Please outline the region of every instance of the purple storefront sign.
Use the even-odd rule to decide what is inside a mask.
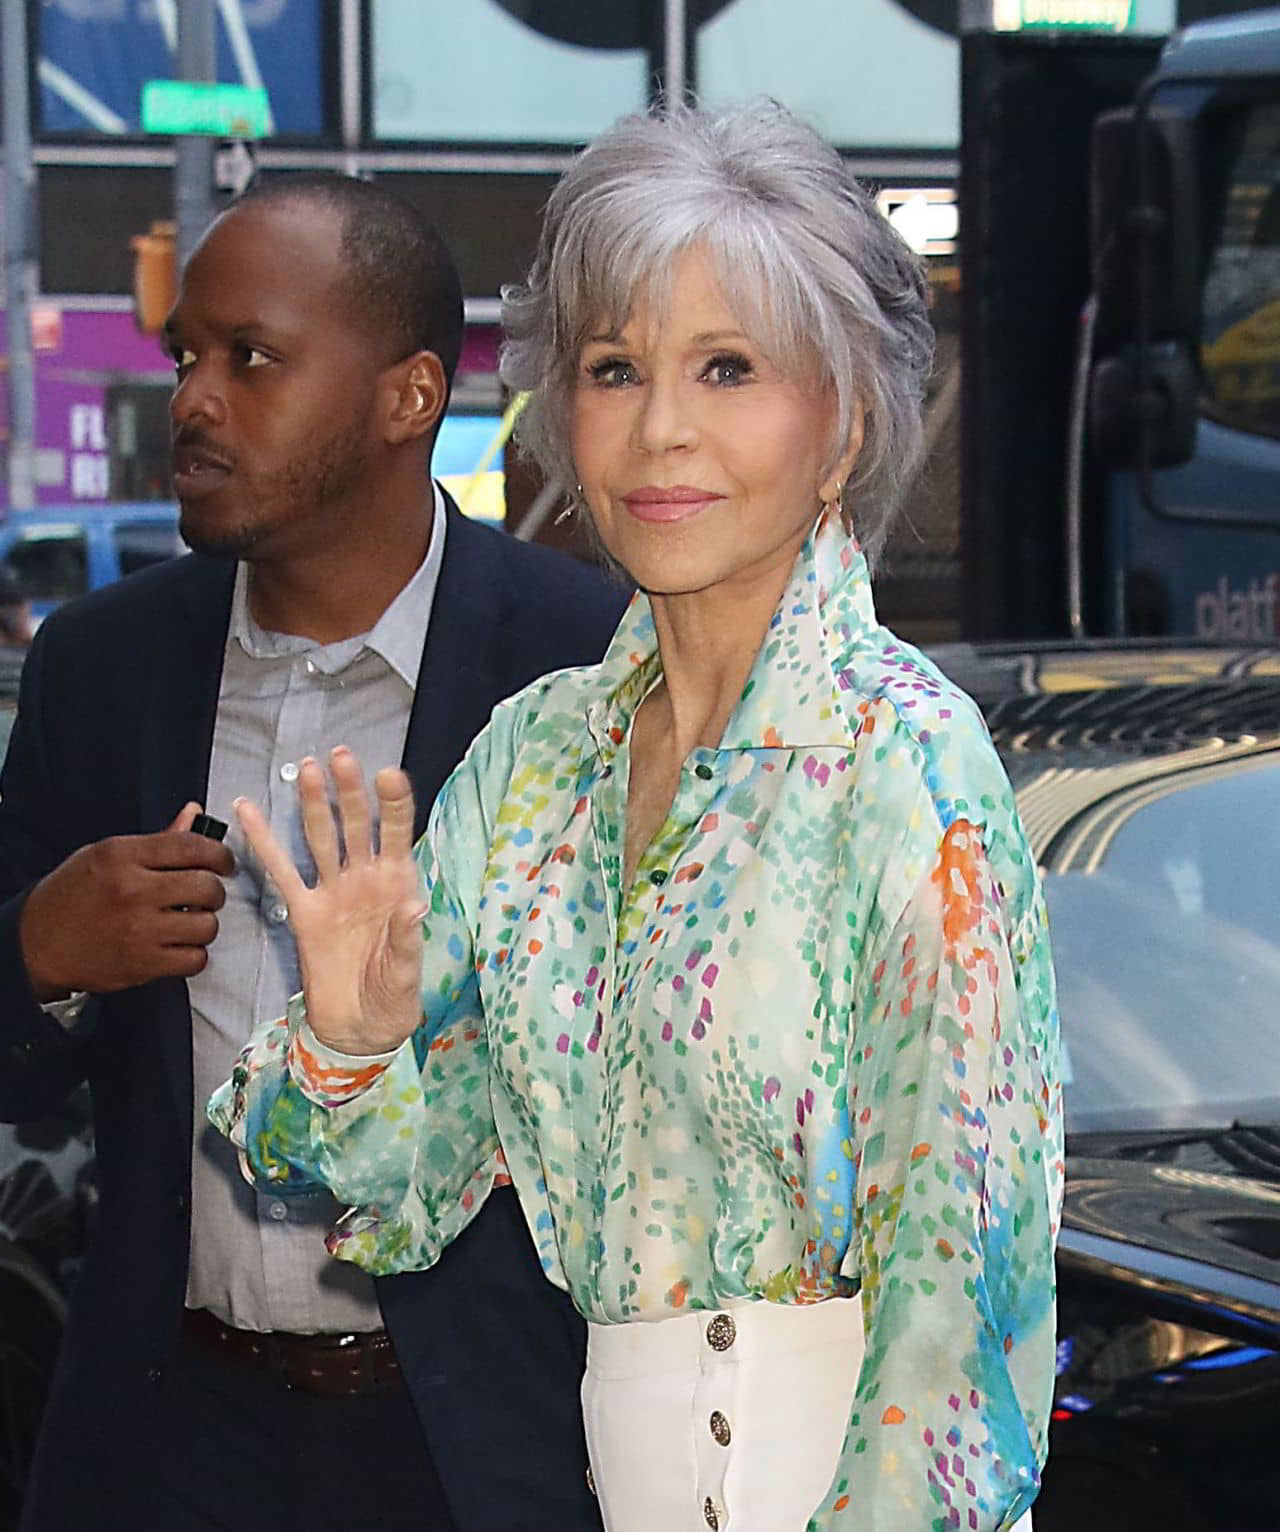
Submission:
[[[109,448],[107,430],[106,389],[115,382],[151,383],[167,387],[173,371],[156,338],[138,333],[130,307],[65,305],[51,299],[41,299],[33,316],[36,382],[36,475],[38,504],[99,503],[109,500]],[[0,402],[0,425],[7,450],[9,402],[7,387]]]
[[[173,367],[156,337],[140,334],[135,325],[130,304],[123,300],[41,299],[33,312],[36,382],[36,460],[37,504],[46,505],[107,503],[111,500],[112,454],[128,450],[109,436],[108,388],[126,384],[168,391],[174,380]],[[472,325],[465,334],[459,374],[491,375],[496,371],[499,334],[495,326]],[[125,498],[168,498],[166,452],[154,460],[154,471]],[[0,385],[0,449],[7,452],[9,405],[7,387]],[[6,506],[0,461],[0,516]],[[8,383],[0,357],[0,384]]]

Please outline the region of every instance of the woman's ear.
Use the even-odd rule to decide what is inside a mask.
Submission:
[[[448,390],[443,364],[433,352],[423,350],[401,361],[383,375],[387,404],[384,430],[388,443],[397,444],[427,435],[435,429],[445,409]]]
[[[865,408],[860,400],[855,402],[852,425],[844,449],[819,487],[819,499],[825,504],[834,504],[839,501],[862,449],[865,433]]]

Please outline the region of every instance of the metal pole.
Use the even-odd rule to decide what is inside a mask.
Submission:
[[[206,135],[178,136],[175,145],[174,201],[177,230],[177,258],[180,271],[214,216],[213,183],[214,138]],[[177,50],[178,78],[189,81],[212,82],[216,79],[216,57],[215,0],[178,0],[178,31]]]
[[[339,24],[340,87],[342,144],[346,152],[343,169],[347,175],[357,175],[359,166],[356,152],[362,143],[363,91],[361,20],[360,0],[342,0]]]
[[[664,0],[664,57],[663,86],[666,99],[673,103],[682,101],[689,86],[688,56],[689,52],[689,20],[686,0]]]
[[[27,0],[12,0],[0,6],[3,16],[0,44],[3,54],[5,181],[4,206],[4,295],[6,314],[9,395],[8,504],[11,509],[27,509],[35,505],[35,377],[30,316],[37,292],[35,174],[31,151],[27,22]]]

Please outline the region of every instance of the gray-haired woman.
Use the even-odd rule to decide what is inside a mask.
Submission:
[[[408,784],[394,769],[378,773],[379,849],[359,765],[343,750],[331,756],[338,826],[318,763],[300,773],[301,812],[319,873],[308,889],[254,807],[239,806],[247,836],[288,899],[306,982],[287,1019],[262,1028],[210,1111],[277,1191],[323,1182],[351,1207],[330,1248],[377,1274],[430,1264],[509,1173],[547,1270],[591,1323],[584,1406],[591,1463],[608,1531],[1009,1528],[1032,1504],[1043,1458],[1054,1361],[1052,1248],[1062,1188],[1057,1030],[1042,897],[1007,782],[972,703],[875,620],[866,570],[918,455],[930,339],[920,269],[831,150],[778,106],[711,113],[682,109],[626,119],[582,154],[554,192],[529,284],[506,293],[506,377],[532,392],[524,437],[640,589],[601,666],[549,676],[502,706],[445,788],[420,846],[411,849]]]

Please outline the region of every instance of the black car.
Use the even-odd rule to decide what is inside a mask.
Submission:
[[[1036,1532],[1191,1532],[1280,1527],[1280,1455],[1271,1438],[1280,1421],[1280,651],[1078,645],[1066,648],[943,647],[934,658],[979,701],[1018,794],[1020,812],[1045,879],[1064,1044],[1067,1186],[1059,1259],[1059,1345],[1049,1464],[1034,1515]]]
[[[936,651],[937,663],[979,700],[1018,794],[1025,827],[1046,877],[1066,1058],[1067,1193],[1059,1260],[1059,1362],[1048,1471],[1034,1511],[1035,1532],[1258,1532],[1280,1526],[1280,1455],[1268,1438],[1280,1418],[1280,651],[1077,646],[1036,650],[954,646]],[[89,1128],[73,1101],[65,1118],[0,1139],[0,1531],[12,1525],[65,1281],[91,1192]],[[27,1220],[5,1224],[5,1209],[27,1208]]]

